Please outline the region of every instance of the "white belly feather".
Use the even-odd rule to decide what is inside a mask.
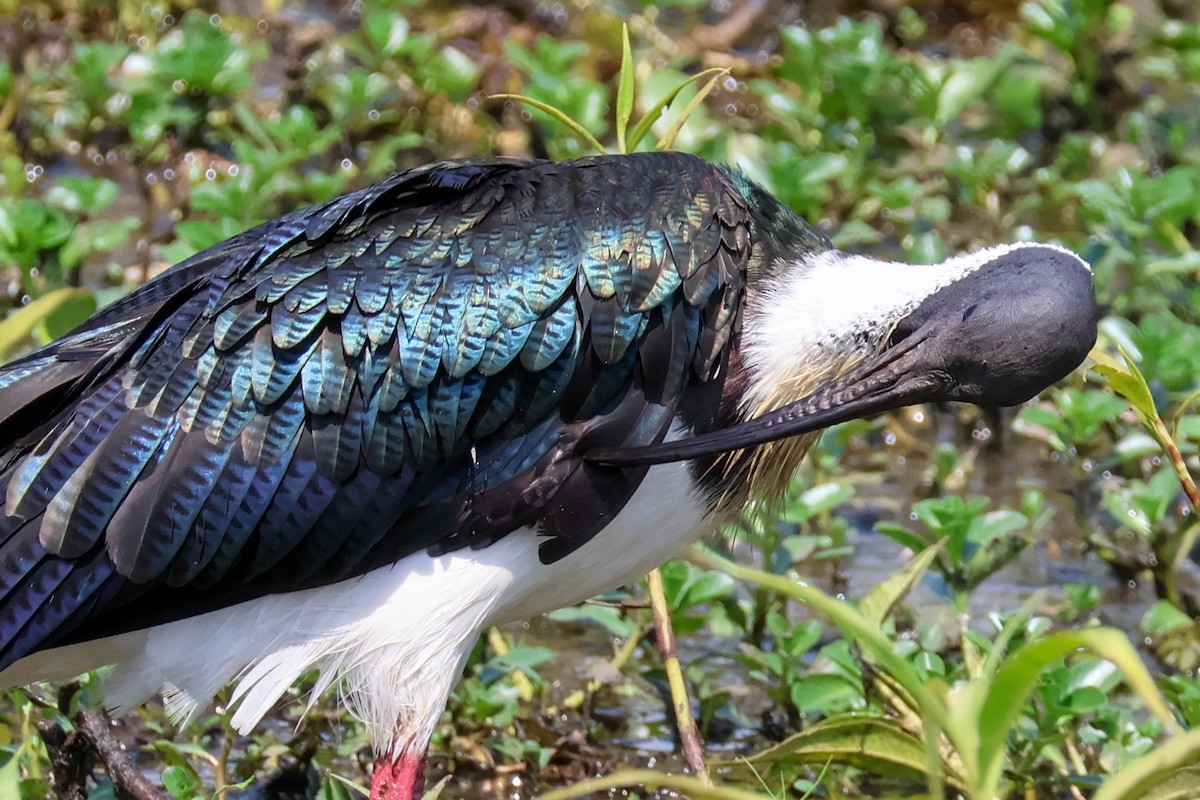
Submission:
[[[653,466],[632,499],[610,525],[581,547],[553,565],[539,562],[535,532],[519,529],[488,548],[455,552],[434,558],[421,552],[355,579],[316,589],[267,597],[146,630],[33,654],[0,673],[3,685],[64,679],[104,664],[116,666],[102,687],[107,706],[116,712],[127,711],[161,691],[173,719],[189,717],[227,683],[236,680],[234,726],[247,733],[302,674],[316,667],[322,670],[313,697],[341,680],[346,699],[369,727],[379,752],[395,752],[411,743],[424,747],[479,632],[489,624],[520,619],[578,602],[632,580],[671,557],[704,531],[704,504],[693,494],[685,464]]]

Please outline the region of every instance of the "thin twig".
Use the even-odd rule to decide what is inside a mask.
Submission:
[[[76,725],[103,762],[114,785],[120,791],[137,800],[167,800],[166,796],[162,793],[142,774],[123,749],[112,733],[109,718],[101,712],[93,709],[81,709],[76,718]]]
[[[37,728],[49,757],[52,780],[51,787],[55,796],[61,800],[85,800],[88,794],[86,785],[93,768],[94,755],[84,738],[76,732],[68,733],[59,725],[51,720],[38,722]]]

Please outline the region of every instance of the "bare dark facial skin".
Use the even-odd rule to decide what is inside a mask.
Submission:
[[[1018,405],[1067,375],[1081,363],[1096,341],[1098,314],[1091,275],[1074,256],[1051,247],[1029,247],[1003,254],[963,279],[935,293],[898,324],[886,348],[834,382],[769,414],[717,431],[677,441],[624,450],[597,449],[584,455],[590,461],[623,467],[642,466],[722,453],[810,432],[842,422],[917,403],[948,400],[995,406]]]

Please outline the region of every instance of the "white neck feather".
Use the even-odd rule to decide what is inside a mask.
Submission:
[[[777,278],[749,298],[745,316],[744,354],[752,379],[743,401],[747,413],[759,413],[778,404],[782,386],[794,400],[831,379],[862,358],[878,350],[897,322],[932,294],[1007,253],[1027,247],[1050,247],[1070,253],[1053,245],[1018,243],[991,247],[931,265],[909,265],[831,250],[782,265]]]

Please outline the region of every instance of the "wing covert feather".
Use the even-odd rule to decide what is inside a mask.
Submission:
[[[522,525],[540,526],[543,560],[560,559],[596,533],[631,497],[645,471],[595,467],[577,456],[589,444],[648,444],[664,437],[686,385],[711,378],[734,329],[750,251],[750,209],[726,173],[686,155],[648,154],[559,164],[492,159],[442,163],[411,170],[324,205],[295,212],[196,255],[110,307],[68,337],[0,372],[0,407],[9,396],[26,405],[52,395],[55,412],[31,435],[14,433],[0,418],[0,488],[6,501],[0,520],[0,588],[9,587],[0,611],[0,667],[36,649],[184,616],[268,593],[342,580],[414,552],[485,546]]]

